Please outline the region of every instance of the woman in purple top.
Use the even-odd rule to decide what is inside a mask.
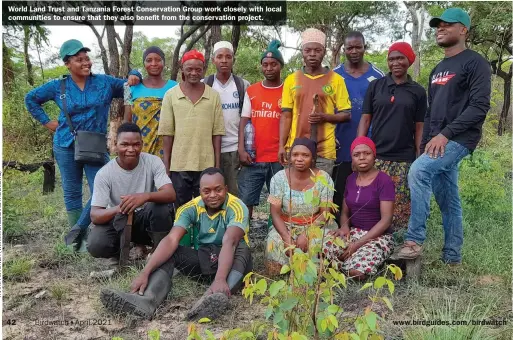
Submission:
[[[376,150],[375,144],[367,137],[357,137],[351,145],[352,162],[356,171],[349,176],[346,183],[340,225],[339,229],[330,233],[334,237],[338,237],[346,241],[346,247],[342,248],[334,243],[333,237],[327,239],[323,248],[324,254],[334,267],[347,272],[349,276],[359,280],[364,279],[369,275],[375,275],[378,268],[392,252],[393,244],[393,238],[390,228],[394,212],[395,190],[393,181],[388,175],[375,168]]]

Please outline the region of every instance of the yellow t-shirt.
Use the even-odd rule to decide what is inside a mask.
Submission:
[[[328,73],[315,76],[305,74],[301,69],[287,77],[284,83],[282,99],[282,111],[287,110],[292,110],[292,123],[286,148],[290,148],[295,138],[306,137],[310,138],[310,131],[311,125],[308,121],[308,117],[312,111],[313,107],[313,96],[317,93],[319,100],[318,111],[328,114],[334,114],[343,110],[347,110],[351,109],[351,104],[344,79],[336,73],[330,70]],[[326,122],[318,125],[317,140],[318,144],[317,151],[318,156],[328,159],[336,160],[336,143],[335,130],[336,124]]]

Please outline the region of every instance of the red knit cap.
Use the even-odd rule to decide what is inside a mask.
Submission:
[[[356,146],[361,145],[366,145],[370,147],[373,152],[374,156],[376,156],[376,147],[373,141],[369,138],[365,136],[359,136],[361,137],[357,137],[352,143],[350,147],[351,155]]]
[[[388,54],[389,56],[391,52],[396,51],[400,52],[402,54],[408,59],[410,66],[415,62],[416,56],[410,44],[406,42],[397,42],[393,44],[389,47]]]
[[[195,49],[194,49],[184,53],[184,54],[181,61],[183,65],[183,63],[189,60],[196,59],[202,61],[204,64],[205,62],[205,58],[203,54]]]

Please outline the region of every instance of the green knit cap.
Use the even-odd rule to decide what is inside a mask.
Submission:
[[[261,63],[264,58],[270,57],[275,59],[278,60],[282,67],[284,64],[284,60],[282,55],[278,49],[281,45],[281,44],[278,40],[274,40],[269,43],[269,44],[267,48],[263,53],[261,57]]]

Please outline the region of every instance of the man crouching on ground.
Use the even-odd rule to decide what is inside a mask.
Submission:
[[[149,319],[151,319],[157,307],[164,301],[172,286],[172,275],[175,267],[183,274],[197,279],[212,281],[210,287],[187,314],[188,319],[208,317],[214,319],[223,314],[228,307],[228,297],[241,286],[243,276],[251,270],[252,261],[246,235],[249,227],[248,218],[248,209],[240,199],[228,193],[224,176],[218,168],[208,168],[200,174],[200,195],[179,208],[177,211],[175,223],[168,236],[163,239],[139,276],[132,282],[130,294],[108,289],[101,290],[101,301],[107,309],[115,313],[132,314]],[[192,232],[193,228],[197,228],[198,234],[195,248],[180,246],[179,242],[185,234]]]
[[[169,206],[176,198],[176,193],[166,172],[165,166],[159,157],[146,153],[141,152],[143,144],[140,127],[133,123],[123,123],[117,130],[116,148],[118,156],[100,169],[95,179],[91,207],[91,214],[92,226],[87,241],[87,249],[92,256],[98,258],[109,258],[115,261],[119,260],[120,250],[120,239],[130,213],[134,213],[133,217],[132,241],[139,245],[152,245],[155,249],[158,244],[170,231],[172,224],[172,218]]]

